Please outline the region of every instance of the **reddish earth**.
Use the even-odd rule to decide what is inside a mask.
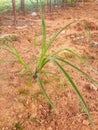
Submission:
[[[39,86],[36,80],[31,82],[27,75],[19,75],[18,71],[22,69],[22,67],[19,63],[15,62],[6,62],[0,65],[0,125],[0,130],[93,130],[92,124],[88,118],[78,97],[68,82],[60,72],[58,68],[53,64],[50,63],[46,68],[49,72],[50,71],[58,73],[61,78],[59,81],[52,76],[49,76],[49,82],[45,76],[43,78],[47,92],[56,107],[57,111],[52,110],[50,106],[47,102],[42,94]],[[93,67],[98,72],[98,2],[93,3],[89,3],[82,4],[75,7],[67,7],[67,9],[61,10],[61,8],[58,12],[54,12],[50,14],[45,14],[45,18],[47,27],[47,40],[56,32],[60,29],[65,25],[75,20],[75,23],[71,25],[68,29],[62,32],[52,46],[48,54],[50,54],[56,50],[63,48],[68,48],[73,50],[88,60],[88,61]],[[3,19],[3,25],[1,28],[2,30],[0,35],[0,39],[10,34],[10,36],[15,35],[19,36],[19,39],[14,39],[12,43],[8,43],[15,47],[19,52],[28,64],[35,56],[39,56],[41,49],[42,32],[41,29],[41,20],[40,16],[33,17],[29,14],[25,17],[18,15],[18,21],[16,27],[12,25],[12,15],[5,15]],[[98,86],[92,85],[92,83],[82,75],[78,72],[68,66],[64,66],[71,76],[77,85],[79,89],[83,95],[93,118],[96,126],[96,130],[98,130]],[[71,54],[64,52],[60,54],[63,57],[68,59],[85,71],[95,79],[98,81],[98,75],[94,73],[86,66],[78,60]],[[0,60],[16,60],[14,56],[0,48]],[[90,31],[91,37],[88,36]],[[61,84],[63,80],[63,88]],[[35,39],[37,44],[35,46]]]

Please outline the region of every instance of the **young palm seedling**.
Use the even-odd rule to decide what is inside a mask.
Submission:
[[[73,64],[68,60],[66,58],[64,59],[63,57],[59,56],[59,52],[60,53],[63,51],[65,51],[73,55],[83,63],[88,66],[91,70],[95,71],[88,63],[87,61],[86,61],[78,55],[73,51],[67,48],[59,50],[50,55],[47,55],[47,53],[50,48],[56,39],[59,34],[65,29],[69,27],[73,22],[70,23],[64,27],[59,31],[53,35],[49,42],[46,41],[47,37],[46,32],[46,27],[43,13],[43,9],[41,0],[40,1],[41,16],[42,20],[42,35],[43,33],[42,46],[41,53],[39,58],[35,57],[33,61],[28,64],[27,65],[21,56],[15,48],[7,44],[6,41],[0,43],[6,47],[2,47],[1,45],[2,48],[7,50],[14,55],[18,59],[19,63],[23,65],[23,68],[21,72],[25,72],[23,71],[30,69],[30,66],[35,63],[36,63],[36,68],[32,73],[32,78],[37,80],[41,88],[41,90],[43,94],[53,109],[55,109],[55,107],[53,103],[50,98],[46,92],[45,85],[43,81],[43,79],[41,75],[44,74],[46,77],[47,69],[45,72],[45,66],[50,62],[51,62],[56,66],[59,68],[60,72],[64,74],[65,78],[69,81],[72,87],[80,99],[84,107],[86,113],[91,121],[94,127],[94,123],[87,106],[85,101],[77,86],[64,66],[62,66],[62,63],[66,65],[71,66],[71,67],[79,72],[89,79],[92,82],[98,86],[98,82],[96,80],[89,76],[89,74],[88,74],[78,67]],[[48,72],[48,74],[53,74],[51,75],[57,76],[52,72]],[[98,72],[95,73],[98,74]]]

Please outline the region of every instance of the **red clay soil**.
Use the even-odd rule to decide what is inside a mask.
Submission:
[[[5,62],[0,65],[0,130],[92,130],[94,129],[78,97],[64,76],[56,66],[51,63],[44,68],[48,71],[57,72],[61,79],[56,79],[52,76],[49,76],[49,81],[44,75],[43,78],[46,90],[51,99],[56,107],[57,111],[53,111],[42,94],[39,85],[36,80],[30,80],[29,76],[25,74],[21,76],[18,72],[23,68],[20,64],[14,61],[15,62]],[[91,2],[78,5],[74,7],[68,7],[62,10],[61,9],[57,12],[45,14],[45,18],[47,27],[47,41],[55,33],[65,25],[70,22],[75,21],[72,25],[61,33],[52,46],[48,53],[49,54],[57,50],[64,48],[68,48],[73,50],[86,59],[93,67],[98,72],[98,2],[92,3]],[[6,36],[12,38],[14,37],[13,41],[10,44],[16,48],[26,62],[29,63],[35,56],[39,57],[41,50],[42,30],[41,23],[41,19],[39,13],[35,18],[29,14],[25,17],[18,15],[17,20],[17,25],[16,27],[11,24],[13,24],[12,20],[13,18],[10,14],[6,14],[3,19],[2,32],[1,30],[0,39]],[[87,104],[96,126],[96,130],[98,130],[98,86],[93,85],[90,81],[78,72],[67,65],[62,64],[66,69],[69,73],[77,85],[83,96]],[[98,82],[98,75],[93,72],[85,65],[78,60],[71,54],[64,52],[59,54],[64,58],[66,58],[86,72],[93,78]],[[8,52],[0,48],[0,60],[15,60],[17,59]],[[19,37],[15,39],[14,35]],[[31,67],[34,68],[34,66]]]

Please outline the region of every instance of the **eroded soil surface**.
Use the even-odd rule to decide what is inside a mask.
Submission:
[[[4,59],[11,62],[5,62],[0,65],[0,130],[92,130],[94,129],[78,97],[64,76],[60,72],[60,71],[55,65],[51,63],[46,66],[45,69],[50,72],[58,73],[60,78],[61,79],[55,79],[52,75],[48,76],[48,80],[44,75],[42,75],[43,81],[48,94],[56,107],[57,111],[52,110],[50,106],[45,99],[36,80],[32,79],[31,75],[23,74],[18,74],[22,67],[16,60],[17,60],[12,54],[1,48],[0,51],[0,64]],[[75,7],[68,7],[63,10],[60,9],[58,12],[54,12],[45,14],[45,18],[47,27],[47,42],[51,36],[59,30],[65,25],[73,21],[75,21],[72,25],[65,30],[61,32],[61,33],[52,46],[48,53],[51,54],[56,51],[63,48],[68,48],[73,50],[87,60],[93,67],[98,72],[98,3],[96,2],[94,3],[86,3],[79,5]],[[0,40],[6,36],[14,39],[9,44],[15,47],[24,59],[26,63],[29,63],[35,56],[39,57],[40,56],[42,40],[41,21],[40,14],[34,17],[29,14],[25,17],[18,15],[17,25],[16,27],[12,25],[12,15],[5,15],[3,19],[3,25],[1,28]],[[91,82],[78,72],[67,65],[62,64],[66,69],[69,73],[77,85],[79,89],[83,95],[93,118],[96,126],[96,130],[98,130],[98,86],[92,84]],[[63,52],[59,55],[69,60],[75,65],[79,66],[83,70],[85,71],[95,79],[98,81],[98,75],[91,71],[90,69],[71,54],[66,52]],[[31,69],[34,69],[35,66],[31,65]]]

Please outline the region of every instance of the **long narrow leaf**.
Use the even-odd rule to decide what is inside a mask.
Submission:
[[[37,57],[35,55],[35,57],[30,63],[26,65],[27,67],[22,69],[20,72],[21,73],[22,73],[30,68],[30,66],[31,66],[36,62],[37,65]]]
[[[41,72],[44,73],[49,81],[47,74],[48,75],[53,75],[53,78],[54,76],[57,80],[61,81],[61,85],[64,89],[64,83],[62,79],[60,78],[62,77],[56,74],[57,73],[43,71]],[[50,82],[51,84],[51,81]]]
[[[15,56],[18,60],[24,67],[25,68],[27,68],[27,66],[25,62],[19,53],[16,49],[17,48],[15,48],[11,46],[7,45],[7,43],[3,44],[6,46],[4,47],[0,47],[1,48],[8,51],[9,52]]]
[[[85,101],[83,97],[78,89],[78,88],[70,76],[64,68],[53,58],[50,59],[60,68],[60,69],[68,80],[71,84],[74,90],[82,102],[86,111],[87,115],[88,115],[90,120],[91,120],[92,124],[94,127],[95,129],[95,125],[91,115]]]
[[[89,40],[91,37],[91,31],[89,27],[88,26],[87,22],[84,20],[83,23],[84,21],[85,29],[86,30]]]
[[[51,56],[54,56],[58,54],[63,51],[66,51],[72,54],[84,64],[89,68],[90,68],[90,70],[94,72],[96,74],[98,74],[98,71],[95,70],[87,61],[88,60],[86,60],[73,51],[67,48],[63,48],[65,49],[61,49],[53,53]]]
[[[38,69],[38,71],[41,71],[44,66],[49,62],[49,58],[46,57],[45,59],[44,57]]]
[[[74,65],[70,62],[60,57],[56,57],[56,59],[65,63],[69,65],[80,72],[87,78],[91,81],[94,82],[98,87],[98,82],[94,79],[92,78],[86,73],[82,70],[76,66]]]
[[[18,62],[18,60],[0,60],[0,64],[7,62],[12,62],[10,63]]]
[[[40,59],[39,65],[40,67],[43,61],[44,55],[45,57],[46,47],[46,27],[44,18],[43,9],[43,5],[41,0],[40,1],[40,9],[42,22],[42,37],[43,35],[42,44],[42,49]]]
[[[87,61],[88,60],[86,60],[77,54],[73,51],[69,49],[66,49],[67,51],[71,53],[75,56],[83,63],[91,69],[94,73],[98,74],[98,71],[95,70]]]
[[[49,103],[54,110],[55,108],[55,106],[54,105],[47,94],[45,89],[44,86],[43,82],[39,74],[37,74],[38,80],[39,83],[43,93]]]
[[[65,26],[63,28],[53,35],[53,36],[50,40],[47,46],[47,51],[49,49],[52,44],[56,39],[59,34],[64,30],[68,28],[69,26],[75,22],[74,20],[73,22],[71,22]]]

